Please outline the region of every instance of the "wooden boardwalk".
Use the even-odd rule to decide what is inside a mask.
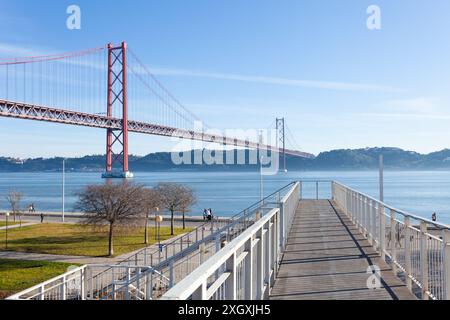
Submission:
[[[363,236],[343,212],[329,200],[302,200],[299,205],[293,223],[284,255],[282,259],[280,270],[270,295],[270,299],[277,300],[335,300],[340,299],[349,300],[393,300],[416,299],[393,273],[391,269],[378,255]],[[378,265],[381,270],[381,289],[367,289],[367,279],[371,276],[367,272],[369,265]]]

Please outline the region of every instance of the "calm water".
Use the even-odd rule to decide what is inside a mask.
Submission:
[[[154,186],[159,182],[175,182],[190,185],[195,191],[199,201],[192,209],[191,215],[201,215],[204,207],[212,207],[216,214],[223,216],[235,214],[241,210],[259,199],[259,174],[248,172],[244,173],[216,172],[160,172],[145,173],[137,172],[134,181],[150,186]],[[429,218],[434,210],[438,213],[438,220],[445,223],[450,223],[450,172],[416,172],[397,172],[385,171],[385,201],[396,207],[424,217]],[[18,190],[24,194],[23,206],[34,202],[37,210],[52,211],[61,211],[61,173],[1,173],[0,178],[0,208],[5,210],[8,206],[3,196],[11,189]],[[268,194],[294,180],[336,180],[356,189],[378,198],[378,172],[295,172],[283,173],[276,176],[264,177],[264,193]],[[99,173],[66,173],[66,211],[72,211],[76,198],[75,193],[81,189],[87,184],[97,184],[103,182]],[[323,181],[320,185],[320,197],[326,197],[330,195],[330,184]],[[311,184],[306,184],[304,196],[309,197],[315,197],[315,186]]]

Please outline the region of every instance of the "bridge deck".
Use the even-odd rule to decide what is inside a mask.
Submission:
[[[302,200],[295,215],[292,227],[277,279],[269,299],[285,300],[290,299],[300,300],[305,299],[333,300],[340,299],[388,300],[399,299],[415,299],[404,284],[393,274],[392,270],[378,255],[363,236],[343,212],[329,200]],[[368,289],[367,280],[370,275],[366,272],[369,265],[378,265],[381,270],[381,289]]]

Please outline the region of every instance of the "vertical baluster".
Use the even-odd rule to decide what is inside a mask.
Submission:
[[[427,231],[427,224],[423,221],[421,221],[420,226],[420,258],[421,272],[422,294],[422,299],[427,301],[429,297],[427,293],[429,289],[428,264],[428,236],[426,235]]]
[[[406,279],[406,283],[407,287],[411,292],[412,290],[412,278],[411,280],[412,273],[411,252],[411,224],[410,217],[406,216],[404,220],[405,226],[405,263]]]
[[[385,238],[386,224],[386,218],[384,212],[385,211],[384,206],[380,203],[379,203],[380,231],[380,240],[379,238],[380,244],[380,252],[382,260],[385,260],[385,252],[386,248],[385,244],[386,240]]]
[[[390,234],[391,244],[390,248],[391,248],[392,268],[395,275],[397,275],[397,267],[396,262],[397,262],[396,241],[396,226],[395,215],[395,211],[391,209],[390,212]]]
[[[442,231],[442,237],[443,241],[442,246],[442,257],[443,263],[441,267],[443,271],[444,275],[443,274],[444,282],[444,290],[443,288],[444,296],[445,300],[450,300],[450,230],[446,229],[445,229],[443,230]]]

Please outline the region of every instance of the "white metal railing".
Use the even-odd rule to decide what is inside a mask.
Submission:
[[[77,272],[71,271],[14,295],[8,299],[82,300],[121,299],[157,299],[169,289],[188,275],[209,258],[217,253],[225,243],[231,241],[255,223],[259,218],[265,216],[274,206],[286,212],[287,226],[290,226],[293,215],[300,190],[300,183],[290,183],[227,220],[227,224],[224,220],[205,223],[193,231],[166,244],[159,250],[150,250],[146,248],[142,250],[116,265],[88,265],[79,268]],[[283,227],[284,232],[288,231],[288,227]]]
[[[381,256],[393,269],[394,273],[404,280],[409,290],[423,299],[450,300],[450,227],[395,208],[371,197],[334,181],[332,187],[333,199],[359,229]]]
[[[201,300],[259,300],[267,298],[275,280],[283,250],[300,197],[300,183],[296,183],[280,202],[277,208],[273,208],[267,213],[261,217],[249,227],[201,265],[161,297],[166,300],[184,300],[188,299]]]
[[[267,297],[278,263],[277,259],[278,243],[277,233],[279,224],[280,209],[273,209],[267,214],[198,268],[164,295],[161,299],[176,300],[185,300],[189,299],[200,300],[218,299],[235,300],[244,299],[248,300],[261,299]]]
[[[81,266],[83,267],[76,268],[56,277],[32,287],[24,291],[13,295],[7,298],[9,300],[83,300],[85,296],[85,282],[86,266]]]

